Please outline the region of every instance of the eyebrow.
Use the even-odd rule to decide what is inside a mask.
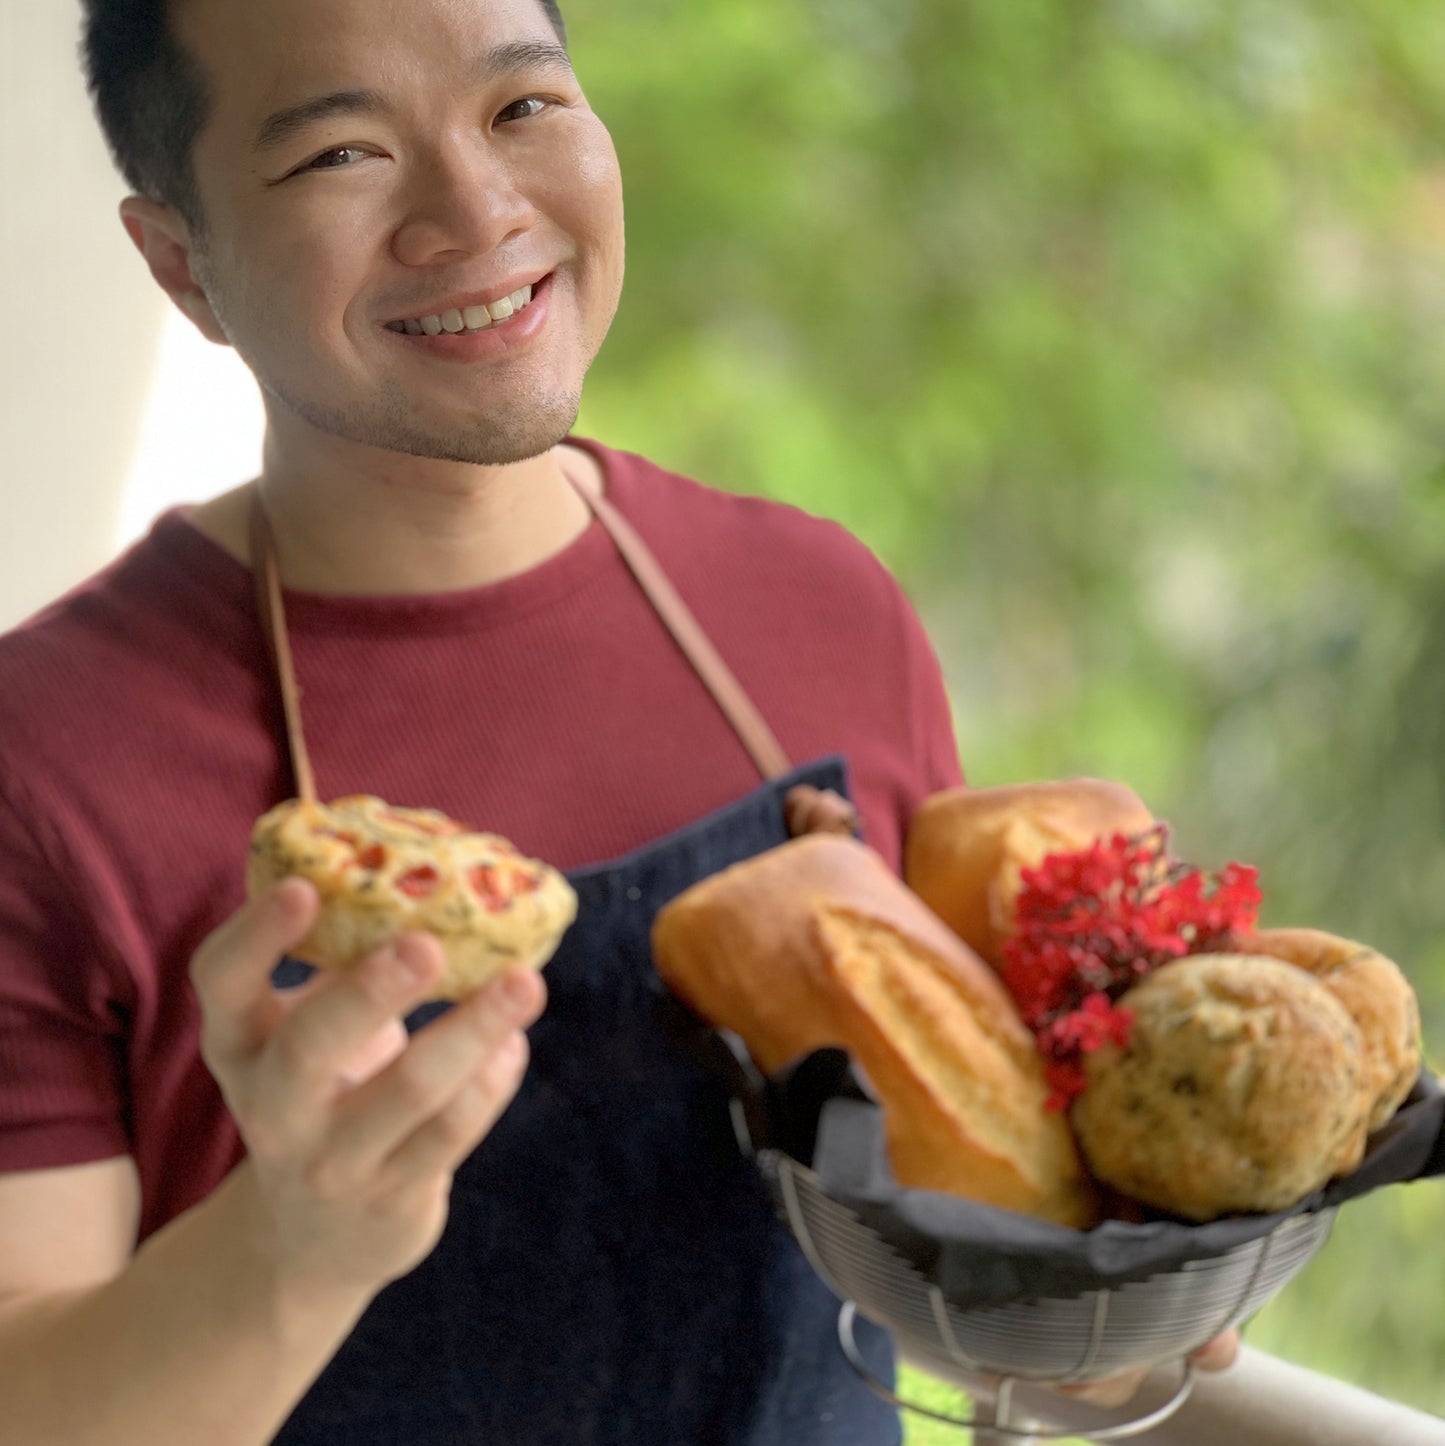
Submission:
[[[252,145],[253,153],[264,153],[275,149],[318,122],[340,115],[385,114],[393,108],[383,92],[368,87],[333,92],[304,100],[275,111],[261,123]],[[559,71],[572,74],[570,56],[562,45],[538,41],[514,41],[497,46],[484,53],[471,68],[471,85],[481,86],[520,72]]]

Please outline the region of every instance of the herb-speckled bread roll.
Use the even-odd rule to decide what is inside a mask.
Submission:
[[[1035,1043],[995,975],[896,878],[876,853],[853,839],[814,833],[722,871],[689,889],[660,912],[653,931],[654,960],[663,979],[698,1015],[741,1036],[760,1069],[769,1074],[818,1047],[846,1048],[868,1077],[883,1108],[892,1172],[904,1186],[948,1192],[1072,1225],[1093,1223],[1095,1204],[1065,1119],[1043,1108],[1048,1092]]]
[[[373,796],[355,795],[325,805],[292,799],[262,816],[253,832],[245,884],[252,897],[287,877],[307,878],[320,895],[321,909],[313,930],[291,953],[301,961],[323,968],[346,969],[376,948],[408,930],[426,930],[439,938],[448,963],[430,998],[456,1000],[472,993],[508,967],[543,967],[576,915],[577,897],[565,878],[548,864],[523,857],[511,843],[494,835],[474,833],[436,811],[396,808]]]
[[[1235,942],[1240,952],[1271,956],[1311,972],[1342,1003],[1360,1030],[1363,1042],[1365,1083],[1373,1098],[1369,1129],[1376,1130],[1394,1114],[1409,1093],[1421,1069],[1421,1023],[1416,995],[1397,964],[1369,947],[1314,928],[1281,928],[1240,935]]]
[[[1365,1081],[1361,1033],[1343,1006],[1315,977],[1275,958],[1239,955],[1195,955],[1165,965],[1123,996],[1119,1004],[1135,1013],[1127,1046],[1108,1045],[1084,1057],[1087,1086],[1071,1107],[1072,1122],[1088,1163],[1098,1178],[1133,1199],[1196,1221],[1287,1208],[1330,1180],[1353,1169],[1361,1159],[1374,1094]]]

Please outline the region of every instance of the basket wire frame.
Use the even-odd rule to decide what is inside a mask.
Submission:
[[[960,1379],[955,1383],[971,1387],[976,1397],[975,1414],[963,1419],[900,1398],[871,1372],[857,1345],[853,1327],[858,1308],[850,1301],[843,1303],[838,1318],[838,1338],[846,1359],[868,1388],[890,1404],[941,1423],[984,1431],[986,1435],[975,1435],[976,1446],[1006,1437],[1025,1446],[1030,1442],[1079,1434],[1076,1428],[1054,1430],[1035,1422],[1011,1424],[1012,1396],[1017,1380],[1007,1375],[968,1382]],[[1109,1442],[1139,1435],[1168,1420],[1182,1406],[1192,1392],[1196,1377],[1196,1367],[1185,1361],[1179,1386],[1162,1405],[1124,1423],[1094,1430],[1089,1439],[1095,1442]]]
[[[962,1311],[852,1211],[825,1193],[815,1173],[777,1150],[762,1149],[755,1156],[777,1206],[814,1271],[843,1303],[839,1320],[840,1347],[868,1386],[898,1406],[962,1427],[973,1426],[995,1433],[994,1439],[1056,1439],[1077,1434],[1076,1430],[1009,1426],[1010,1396],[1016,1382],[1055,1384],[1093,1379],[1182,1357],[1258,1309],[1307,1263],[1329,1236],[1334,1210],[1289,1217],[1269,1234],[1215,1258],[1193,1261],[1144,1280],[1064,1299],[1027,1300]],[[889,1330],[902,1354],[936,1375],[978,1392],[981,1376],[997,1382],[989,1421],[980,1410],[971,1420],[946,1416],[902,1402],[869,1372],[851,1337],[856,1312]],[[1185,1367],[1179,1388],[1165,1405],[1127,1423],[1097,1430],[1091,1438],[1103,1442],[1134,1436],[1163,1422],[1183,1405],[1194,1385],[1194,1369]]]

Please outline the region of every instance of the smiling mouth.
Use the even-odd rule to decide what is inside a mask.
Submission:
[[[475,306],[387,324],[387,330],[414,336],[470,335],[502,325],[530,306],[534,296],[534,286],[528,285],[500,300],[485,306]]]

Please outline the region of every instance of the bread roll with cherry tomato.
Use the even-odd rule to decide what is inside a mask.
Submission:
[[[286,877],[299,876],[311,883],[321,898],[321,910],[308,937],[290,952],[299,960],[324,969],[346,969],[405,931],[422,930],[437,936],[448,963],[430,998],[457,1000],[479,989],[510,967],[540,968],[550,959],[576,914],[577,897],[563,875],[546,863],[524,857],[510,842],[495,835],[473,832],[437,811],[394,807],[371,795],[354,795],[325,804],[292,799],[265,814],[254,827],[246,876],[247,894],[254,897]]]

